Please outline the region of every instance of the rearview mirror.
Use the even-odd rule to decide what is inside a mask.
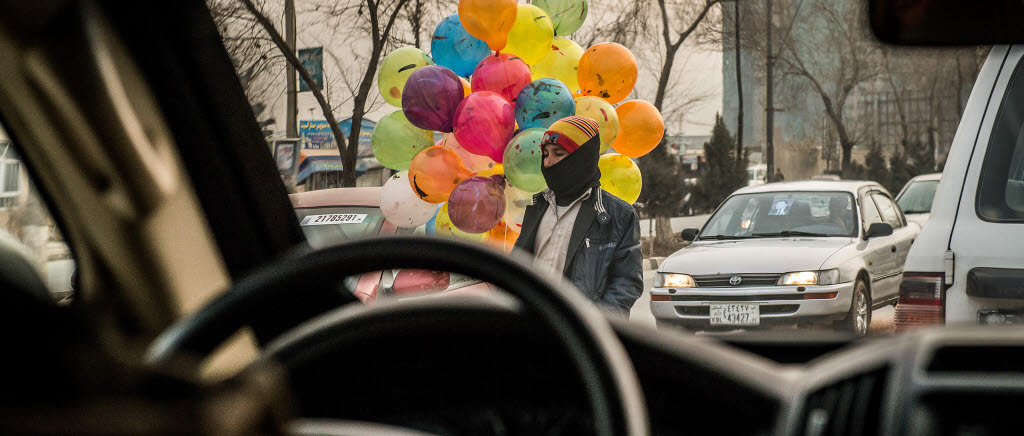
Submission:
[[[870,0],[869,14],[873,33],[883,42],[907,45],[986,45],[1024,42],[1024,27],[1019,24],[1024,21],[1024,4],[1019,0],[990,0],[980,1],[946,0],[914,1]]]
[[[881,237],[888,236],[893,234],[893,229],[891,225],[887,223],[872,223],[868,229],[865,235],[865,239],[869,239],[875,237]]]
[[[700,230],[696,228],[687,228],[680,233],[680,237],[685,241],[691,242],[695,240]]]
[[[396,275],[392,287],[393,294],[400,296],[432,293],[442,291],[448,288],[450,284],[450,273],[441,271],[433,271],[413,269],[403,269]]]

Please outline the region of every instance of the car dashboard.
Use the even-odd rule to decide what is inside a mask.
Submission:
[[[848,342],[806,362],[803,356],[787,360],[795,352],[754,353],[757,344],[733,345],[722,338],[669,333],[635,325],[616,317],[610,319],[632,361],[645,397],[651,434],[852,435],[893,434],[935,434],[968,435],[1009,434],[1013,407],[1024,400],[1024,380],[1019,363],[1024,355],[1024,332],[1011,329],[947,329]],[[487,303],[471,309],[449,307],[443,299],[428,299],[414,303],[428,310],[409,310],[385,323],[362,322],[341,326],[329,333],[330,341],[313,354],[299,353],[283,357],[302,416],[378,422],[443,435],[589,434],[592,430],[586,393],[566,351],[532,318],[513,305]]]

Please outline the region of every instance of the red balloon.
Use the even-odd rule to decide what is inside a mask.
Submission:
[[[520,58],[514,55],[503,53],[498,54],[484,58],[477,66],[471,77],[471,88],[474,92],[481,91],[491,91],[499,94],[507,101],[513,101],[522,89],[532,81],[530,69]]]
[[[498,163],[502,162],[505,148],[512,137],[515,129],[515,119],[513,106],[501,96],[493,92],[482,91],[474,93],[464,99],[457,109],[453,123],[454,134],[457,142],[468,152],[483,156],[487,156]]]

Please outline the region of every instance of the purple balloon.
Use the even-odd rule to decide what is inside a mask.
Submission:
[[[468,233],[482,233],[488,231],[500,223],[505,213],[506,202],[503,188],[491,178],[483,177],[471,177],[458,184],[451,193],[448,202],[448,211],[452,224],[459,229]]]
[[[448,69],[440,66],[432,65],[419,68],[411,74],[404,87],[402,95],[402,107],[408,121],[415,126],[423,129],[444,132],[452,132],[452,122],[456,110],[464,97],[464,91],[462,83],[456,74]]]

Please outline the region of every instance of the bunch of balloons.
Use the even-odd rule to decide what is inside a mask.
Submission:
[[[665,127],[659,111],[645,100],[624,101],[636,85],[638,70],[636,59],[626,47],[613,42],[603,42],[584,49],[568,38],[583,25],[588,13],[587,0],[534,0],[532,4],[517,4],[515,0],[460,0],[457,13],[444,18],[434,30],[429,55],[418,48],[404,47],[392,51],[383,59],[378,76],[378,89],[387,103],[399,108],[378,122],[372,136],[374,154],[382,165],[398,171],[381,190],[381,208],[386,220],[399,227],[412,228],[427,225],[427,233],[483,242],[509,252],[521,230],[525,210],[547,186],[541,172],[543,132],[560,118],[576,115],[592,118],[599,124],[601,185],[606,191],[634,204],[641,191],[641,174],[633,159],[650,152],[661,142]],[[435,132],[443,133],[443,138],[435,143]]]

